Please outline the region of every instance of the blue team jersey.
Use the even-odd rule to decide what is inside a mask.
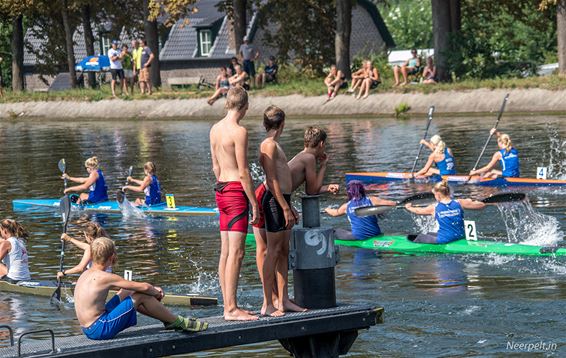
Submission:
[[[444,153],[444,158],[443,160],[436,163],[436,165],[440,173],[440,175],[452,175],[456,174],[455,164],[454,157],[449,153],[448,148],[445,148]]]
[[[351,225],[352,231],[353,236],[358,240],[362,240],[375,236],[382,234],[378,224],[378,220],[376,216],[359,217],[355,215],[355,209],[357,208],[371,206],[373,205],[371,201],[368,197],[365,197],[360,200],[352,200],[347,203],[347,207],[346,212],[348,219]]]
[[[501,154],[501,159],[502,173],[503,177],[520,177],[520,171],[519,169],[520,165],[519,161],[518,152],[513,146],[508,152],[504,148],[499,151]]]
[[[104,177],[102,172],[99,168],[97,171],[98,175],[98,178],[94,184],[90,186],[89,190],[89,194],[88,201],[91,203],[96,203],[108,200],[107,188],[106,186]]]
[[[144,190],[145,196],[146,194],[145,203],[147,205],[153,205],[161,203],[161,193],[159,181],[155,175],[151,175],[151,182]]]
[[[437,243],[442,244],[447,243],[461,239],[465,237],[464,224],[464,213],[459,201],[453,200],[446,204],[439,202],[435,208],[435,218],[438,223],[439,228],[437,236]]]

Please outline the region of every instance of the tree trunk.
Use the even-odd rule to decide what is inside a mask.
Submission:
[[[566,0],[559,0],[557,3],[557,46],[559,65],[559,74],[562,76],[566,76]]]
[[[445,0],[432,0],[432,16],[435,61],[437,73],[436,74],[439,81],[447,81],[450,79],[449,72],[447,67],[446,54],[449,50],[449,37],[451,25],[450,7],[446,5]]]
[[[149,16],[148,0],[143,0],[144,14],[144,25],[145,37],[147,41],[147,44],[154,56],[154,60],[152,62],[150,67],[150,71],[152,86],[157,87],[161,86],[160,66],[159,59],[159,43],[157,22],[156,20],[152,21],[148,20]]]
[[[459,32],[461,29],[461,1],[459,0],[450,0],[449,7],[450,5],[450,32],[455,33],[455,32]]]
[[[246,0],[233,0],[233,23],[235,42],[235,49],[236,55],[238,55],[240,47],[243,41],[243,37],[246,36],[247,21],[246,16]]]
[[[347,79],[351,79],[350,60],[350,46],[352,11],[352,4],[350,0],[336,0],[336,23],[335,46],[336,65],[339,70],[341,70]]]
[[[77,84],[75,66],[75,59],[73,43],[73,31],[70,24],[68,8],[68,4],[67,0],[63,0],[61,12],[63,22],[65,37],[68,68],[70,76],[70,84],[72,88],[76,88]]]
[[[91,9],[90,5],[86,4],[82,8],[82,20],[84,36],[86,51],[87,56],[95,56],[94,43],[94,36],[92,31],[91,22]],[[94,72],[88,72],[88,85],[91,89],[96,87],[96,76]]]
[[[23,66],[24,48],[23,20],[23,16],[19,15],[13,19],[12,24],[13,29],[11,41],[12,61],[12,91],[24,91],[24,70]]]

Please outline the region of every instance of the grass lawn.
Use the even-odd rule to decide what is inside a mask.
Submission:
[[[491,89],[521,89],[538,88],[550,90],[566,90],[566,81],[557,75],[552,76],[504,79],[468,80],[432,85],[412,84],[402,87],[392,87],[393,81],[389,78],[385,78],[380,86],[371,93],[432,93],[440,91],[462,91],[482,88]],[[4,96],[0,98],[0,103],[35,101],[96,101],[112,98],[109,84],[105,84],[100,89],[79,89],[51,92],[18,92],[5,91]],[[269,85],[262,89],[251,89],[250,96],[282,96],[296,94],[307,96],[317,96],[327,94],[322,78],[300,80],[295,78],[286,81],[282,79],[278,85]],[[142,96],[137,89],[133,95],[120,97],[125,100],[148,99],[175,99],[206,98],[214,92],[210,89],[197,90],[192,88],[173,90],[163,88],[155,91],[151,96]]]

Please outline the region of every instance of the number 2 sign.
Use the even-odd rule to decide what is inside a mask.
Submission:
[[[466,240],[471,241],[477,241],[477,234],[475,221],[465,220],[464,219],[465,234]]]

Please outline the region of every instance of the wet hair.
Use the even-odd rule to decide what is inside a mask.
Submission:
[[[367,196],[366,195],[365,189],[363,184],[361,181],[357,180],[352,180],[347,183],[346,193],[347,191],[348,200],[355,200],[357,201],[362,199]]]
[[[95,222],[88,222],[86,223],[85,223],[83,231],[84,231],[85,235],[93,239],[93,240],[102,237],[109,237],[109,236],[103,227],[99,224]]]
[[[309,126],[304,133],[304,147],[310,148],[314,148],[318,146],[321,142],[325,142],[327,138],[327,134],[324,129],[316,126]]]
[[[433,193],[439,193],[445,196],[450,196],[450,188],[446,179],[443,179],[442,181],[434,185],[433,190],[432,188]]]
[[[279,129],[285,120],[285,112],[277,106],[271,105],[264,111],[263,120],[263,124],[267,132],[268,131],[274,129]]]
[[[0,222],[0,228],[7,231],[9,235],[20,239],[26,239],[30,236],[28,232],[20,223],[15,220],[11,219],[5,219],[1,221]]]
[[[512,148],[512,142],[510,136],[506,134],[500,134],[500,135],[498,138],[498,142],[504,145],[505,147],[506,152],[509,152]]]
[[[91,249],[92,259],[93,263],[100,264],[104,264],[110,259],[112,255],[116,253],[115,246],[114,242],[110,239],[106,237],[101,237],[95,239],[91,244]]]
[[[93,168],[94,169],[98,168],[99,164],[98,159],[96,156],[95,156],[88,158],[85,162],[85,167]]]
[[[149,161],[144,164],[144,170],[146,170],[151,174],[155,175],[156,173],[156,167],[154,163],[150,161]]]
[[[239,111],[245,108],[248,103],[248,95],[245,89],[239,86],[228,89],[227,97],[225,107],[228,111],[233,109]]]

